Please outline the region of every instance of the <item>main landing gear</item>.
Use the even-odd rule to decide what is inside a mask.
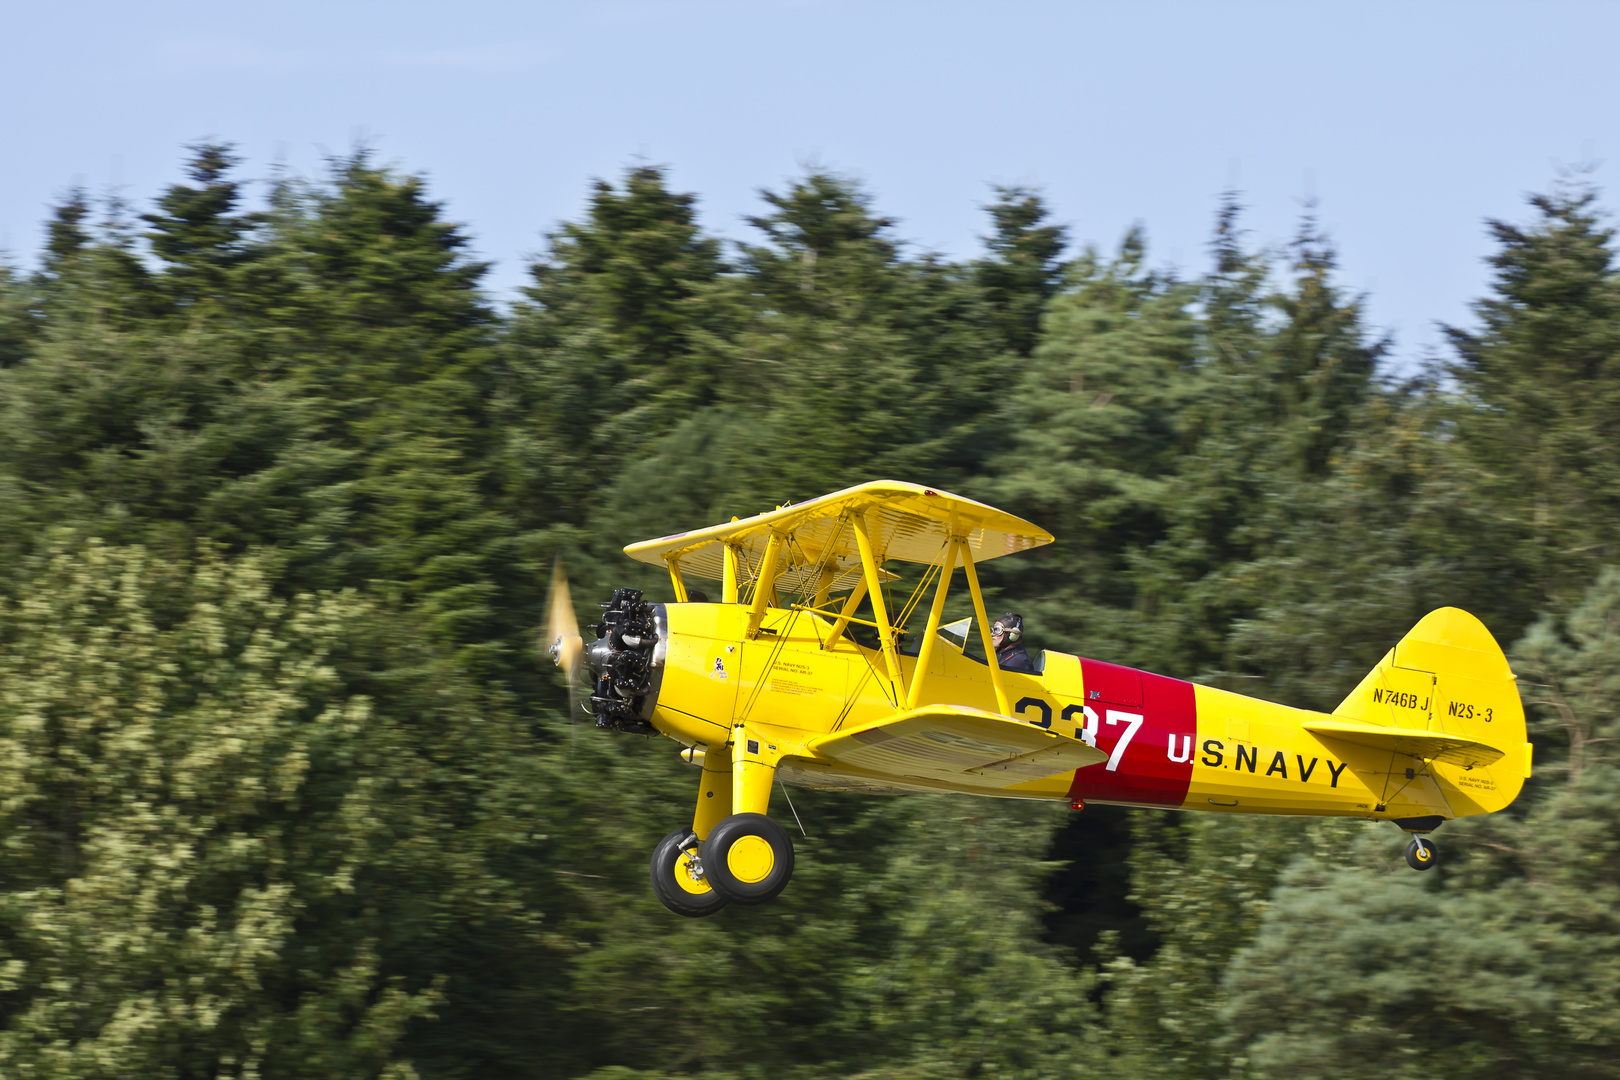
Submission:
[[[794,849],[788,833],[766,813],[780,751],[775,743],[737,724],[731,745],[683,752],[683,760],[702,764],[703,774],[692,826],[672,832],[657,845],[651,858],[651,882],[656,896],[671,912],[691,918],[711,915],[729,903],[744,906],[762,904],[778,896],[790,881],[794,866]]]
[[[704,917],[715,913],[727,905],[727,897],[716,891],[705,873],[700,853],[701,845],[690,829],[682,828],[669,833],[654,849],[650,870],[652,887],[660,902],[673,913],[689,917]]]
[[[654,850],[651,862],[651,880],[655,894],[668,910],[687,917],[711,916],[729,903],[745,906],[760,905],[778,896],[791,879],[795,853],[789,836],[779,824],[762,814],[748,813],[728,816],[711,832],[707,841],[700,842],[690,829],[679,829],[667,835]]]
[[[715,889],[733,903],[746,906],[761,904],[775,898],[787,885],[794,867],[794,851],[789,835],[781,826],[763,814],[741,813],[726,818],[712,831],[703,849],[708,853],[708,876]]]

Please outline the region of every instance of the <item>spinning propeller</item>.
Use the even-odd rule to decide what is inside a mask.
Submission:
[[[550,643],[546,650],[557,666],[564,669],[571,704],[576,698],[576,690],[583,652],[583,642],[572,605],[567,579],[559,556],[556,560],[548,592],[545,637]]]

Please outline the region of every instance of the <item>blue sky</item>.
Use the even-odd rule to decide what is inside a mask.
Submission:
[[[612,178],[637,159],[669,166],[673,186],[697,193],[707,229],[745,239],[760,187],[781,187],[811,162],[859,177],[911,244],[958,258],[976,253],[991,182],[1039,185],[1077,242],[1112,249],[1134,221],[1146,226],[1154,262],[1201,272],[1216,201],[1228,186],[1241,190],[1254,243],[1286,242],[1309,194],[1338,247],[1346,287],[1367,292],[1373,323],[1396,334],[1397,356],[1409,360],[1438,347],[1433,321],[1464,322],[1487,284],[1485,218],[1526,219],[1525,193],[1547,189],[1563,169],[1594,161],[1598,186],[1612,187],[1620,141],[1620,3],[1118,3],[651,2],[541,3],[146,3],[2,1],[0,7],[0,83],[6,95],[0,175],[0,243],[25,267],[34,264],[48,207],[71,185],[118,190],[139,208],[178,176],[184,145],[209,136],[238,144],[249,177],[268,177],[276,161],[307,175],[363,138],[388,162],[424,175],[494,268],[491,287],[509,293],[548,230],[580,213],[591,177]]]

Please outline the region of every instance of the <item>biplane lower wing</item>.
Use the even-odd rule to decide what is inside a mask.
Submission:
[[[1468,767],[1493,764],[1504,756],[1503,751],[1483,743],[1457,736],[1419,729],[1393,727],[1339,720],[1305,721],[1303,728],[1320,737],[1331,738],[1358,745]]]
[[[928,786],[998,790],[1084,767],[1107,759],[1107,755],[1083,742],[1017,720],[974,709],[935,704],[905,712],[857,730],[823,735],[807,744],[813,761],[869,775],[916,779]]]

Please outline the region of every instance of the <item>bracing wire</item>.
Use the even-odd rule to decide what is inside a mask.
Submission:
[[[801,829],[801,833],[806,840],[810,839],[798,815],[785,786],[779,775],[777,780],[796,822]]]
[[[943,562],[943,557],[939,563],[930,563],[927,567],[923,576],[900,615],[896,623],[897,628],[903,627],[915,610],[922,596],[926,595],[928,587],[942,572]]]

